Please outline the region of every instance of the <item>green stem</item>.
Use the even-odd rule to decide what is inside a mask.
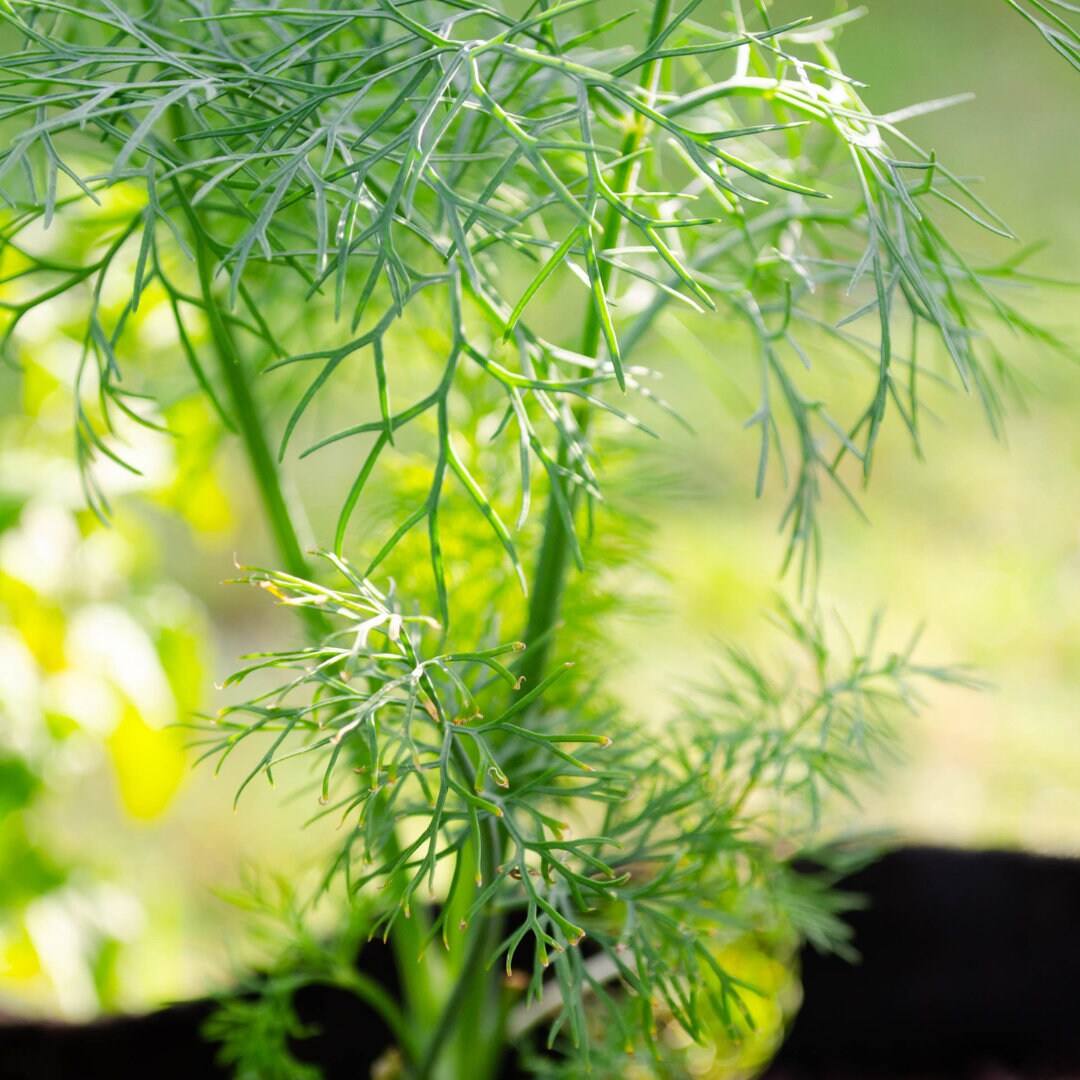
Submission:
[[[529,683],[539,681],[548,665],[554,641],[570,557],[570,539],[556,496],[553,492],[547,504],[542,543],[534,578],[527,624],[523,639],[529,646],[519,671]],[[621,196],[634,186],[640,162],[636,154],[648,128],[649,120],[637,113],[627,131],[620,149],[621,163],[613,177],[611,187]],[[596,305],[590,305],[586,314],[579,351],[582,356],[596,357],[602,337],[602,325]],[[610,250],[618,245],[624,221],[616,206],[608,205],[598,250]],[[656,0],[648,37],[650,43],[660,35],[670,15],[673,0]],[[641,85],[651,96],[657,89],[662,61],[655,58],[642,68]],[[552,483],[560,483],[572,518],[580,500],[580,487],[553,477]],[[615,267],[604,260],[599,270],[604,292],[609,290]],[[587,430],[590,414],[582,408],[576,417],[583,436]],[[559,462],[564,468],[568,463],[568,449],[564,440],[560,447]]]
[[[414,1080],[430,1080],[434,1075],[443,1047],[459,1022],[470,995],[475,993],[479,987],[486,990],[487,981],[482,978],[484,966],[494,945],[490,930],[493,920],[487,919],[476,933],[471,938],[462,968],[458,973],[453,988],[442,1009],[436,1026],[429,1039],[413,1074]],[[477,1055],[485,1048],[476,1047]],[[475,1075],[484,1075],[480,1069]]]
[[[548,666],[554,642],[571,553],[570,537],[560,511],[558,495],[552,491],[547,504],[543,536],[533,583],[524,640],[529,646],[520,669],[523,678],[533,684],[539,682]],[[638,114],[627,131],[620,150],[623,160],[612,178],[612,189],[623,195],[635,185],[640,163],[636,153],[647,131],[648,121]],[[595,304],[587,309],[579,353],[588,357],[596,357],[602,337],[602,325]],[[618,245],[624,222],[616,207],[609,204],[601,235],[600,250],[608,250]],[[660,35],[670,16],[672,0],[656,0],[648,37],[650,43]],[[652,97],[657,88],[662,63],[655,58],[642,69],[641,84]],[[551,481],[562,485],[572,521],[580,499],[580,486],[566,483],[555,475]],[[602,262],[599,270],[604,293],[609,291],[615,268],[610,262]],[[590,413],[582,409],[577,411],[577,421],[583,436],[587,430]],[[565,467],[569,462],[569,448],[564,438],[559,447],[559,463]],[[501,1016],[499,1032],[505,1039],[505,1016]]]
[[[479,1079],[493,1075],[503,1043],[502,1036],[505,1017],[501,1014],[498,987],[492,993],[493,983],[483,975],[483,966],[497,946],[502,932],[502,918],[497,915],[481,915],[479,924],[470,937],[460,966],[454,973],[453,988],[441,1005],[437,1021],[425,1045],[414,1072],[410,1073],[412,1080],[433,1080],[445,1076],[469,1075]],[[493,820],[488,822],[489,838],[483,849],[481,881],[489,881],[495,872],[495,855],[500,843],[499,829]],[[455,759],[468,783],[474,783],[475,765],[460,742],[455,740],[453,747]],[[466,1064],[466,1072],[452,1071],[455,1056]],[[476,1041],[482,1034],[486,1036],[478,1046]],[[463,850],[458,857],[467,858]]]
[[[401,985],[402,1004],[410,1026],[410,1039],[401,1043],[408,1062],[415,1062],[422,1049],[426,1049],[425,1035],[431,1024],[430,1020],[440,1009],[440,984],[445,984],[446,977],[443,965],[433,961],[430,952],[425,953],[424,948],[429,938],[430,923],[421,905],[417,905],[407,918],[403,915],[395,920],[389,936]],[[391,860],[400,855],[400,845],[397,837],[392,831],[383,850],[384,857]],[[406,877],[399,871],[387,888],[398,893],[404,892]]]
[[[281,484],[278,465],[266,438],[266,427],[260,415],[253,391],[238,348],[231,332],[219,309],[213,286],[213,258],[210,241],[182,187],[176,183],[175,189],[183,212],[190,226],[200,290],[212,342],[236,426],[241,438],[257,487],[265,518],[269,525],[283,568],[289,573],[306,579],[310,572]],[[326,628],[325,620],[319,612],[306,610],[303,614],[311,632],[320,637]]]

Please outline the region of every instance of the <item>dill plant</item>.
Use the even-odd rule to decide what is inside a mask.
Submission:
[[[741,1038],[752,1024],[757,987],[728,968],[724,944],[788,929],[825,947],[844,945],[832,906],[789,869],[792,855],[816,843],[823,795],[847,790],[925,679],[959,677],[867,642],[836,649],[813,607],[823,493],[869,472],[882,423],[901,423],[919,447],[922,383],[951,380],[976,393],[996,426],[1007,364],[991,331],[995,324],[1048,341],[1001,288],[1023,278],[1014,261],[975,265],[949,237],[960,218],[1007,239],[1007,227],[960,176],[905,135],[904,122],[948,101],[874,115],[833,52],[847,15],[779,22],[768,3],[652,0],[636,12],[595,0],[479,4],[457,0],[219,4],[209,0],[2,0],[0,14],[8,47],[0,78],[4,346],[31,312],[61,299],[78,309],[83,332],[74,432],[88,504],[107,517],[100,465],[138,470],[122,439],[132,426],[161,427],[153,396],[164,365],[179,360],[246,453],[278,564],[245,577],[304,620],[300,644],[253,656],[235,682],[258,676],[260,690],[201,725],[206,754],[221,761],[250,739],[264,750],[244,781],[310,766],[313,816],[340,821],[344,839],[323,886],[347,899],[349,931],[330,945],[296,930],[288,969],[222,1012],[212,1031],[243,1075],[309,1075],[290,1055],[290,989],[309,977],[347,985],[384,1020],[401,1074],[419,1079],[494,1076],[508,1044],[541,1029],[561,1056],[532,1061],[534,1070],[618,1075],[629,1050],[667,1076],[686,1064],[656,1032],[672,1023],[696,1043]],[[757,368],[758,492],[777,469],[790,492],[782,523],[807,614],[779,613],[804,659],[780,673],[735,650],[719,658],[716,682],[662,732],[608,700],[588,640],[602,612],[601,598],[560,622],[567,590],[588,579],[613,519],[602,507],[598,448],[657,433],[676,416],[642,357],[668,362],[673,328],[721,319],[744,326],[754,348],[717,362]],[[308,553],[302,509],[282,478],[295,455],[329,455],[328,479],[342,476],[337,521]],[[396,997],[355,970],[342,949],[377,933],[393,943],[402,989]],[[1067,4],[1007,1],[1074,65],[1079,54]],[[146,304],[167,315],[174,347],[152,364],[130,353],[125,332]],[[806,384],[812,364],[843,366],[861,379],[861,402],[835,411]],[[353,419],[335,431],[317,429],[327,398]],[[507,990],[507,973],[523,970],[526,990]]]

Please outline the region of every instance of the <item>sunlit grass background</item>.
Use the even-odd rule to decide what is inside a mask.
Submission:
[[[142,497],[119,500],[114,528],[106,532],[83,510],[70,448],[72,350],[60,312],[25,327],[22,371],[0,370],[0,698],[19,749],[45,744],[31,726],[49,723],[43,794],[20,810],[35,781],[11,766],[0,779],[0,912],[0,956],[0,996],[73,1017],[200,992],[226,979],[231,955],[240,961],[242,915],[214,894],[234,889],[244,864],[295,878],[334,837],[300,831],[305,814],[257,783],[232,812],[238,766],[216,781],[207,767],[192,771],[183,735],[165,725],[224,700],[215,690],[242,650],[275,643],[275,614],[247,590],[217,586],[233,573],[233,554],[248,563],[271,559],[236,445],[215,442],[203,405],[183,399],[166,411],[169,424],[187,438],[137,447],[147,477],[129,483]],[[1059,354],[1001,341],[1026,391],[1013,405],[1005,439],[995,440],[976,402],[959,394],[931,397],[937,420],[926,428],[925,461],[918,461],[897,427],[883,440],[871,486],[859,496],[866,520],[829,495],[821,601],[855,629],[880,608],[899,639],[924,622],[923,656],[973,666],[993,687],[985,693],[938,689],[902,734],[903,761],[890,767],[849,820],[853,828],[969,845],[1005,845],[1080,853],[1080,367]],[[750,411],[753,376],[744,338],[719,324],[709,336],[681,342],[694,370],[664,388],[697,428],[693,438],[671,425],[645,465],[655,484],[681,493],[660,512],[649,484],[636,484],[623,497],[654,524],[649,561],[663,576],[641,575],[640,592],[663,594],[662,613],[612,622],[613,684],[625,700],[662,720],[682,688],[704,678],[718,642],[773,649],[763,615],[773,593],[795,585],[778,577],[785,543],[777,531],[784,495],[774,483],[760,502],[752,497],[757,437],[741,428]],[[1080,80],[1005,5],[987,0],[871,0],[871,15],[848,28],[840,47],[847,71],[869,83],[868,102],[883,110],[971,89],[975,100],[912,123],[910,131],[964,174],[986,177],[979,191],[1026,242],[1048,241],[1030,265],[1050,278],[1080,280]],[[1080,290],[1053,286],[1030,303],[1040,319],[1080,347]],[[312,464],[292,472],[317,521],[331,511],[338,492]],[[779,17],[832,13],[835,3],[779,0]],[[150,303],[140,331],[147,352],[159,347]]]

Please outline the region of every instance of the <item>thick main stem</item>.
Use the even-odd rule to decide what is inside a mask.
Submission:
[[[559,493],[551,492],[546,510],[543,537],[534,579],[524,639],[529,646],[519,673],[532,684],[539,681],[548,665],[557,626],[570,557],[570,537],[559,506]],[[470,998],[472,1004],[494,1001],[498,1011],[498,994],[491,979],[483,979],[479,987],[458,986],[445,1007],[418,1074],[419,1080],[427,1080],[427,1072],[437,1061],[440,1042],[449,1035],[461,999]],[[627,131],[620,152],[623,159],[613,178],[612,187],[620,196],[633,188],[640,165],[636,154],[647,129],[647,121],[638,115]],[[598,310],[590,306],[585,318],[580,345],[581,355],[592,357],[598,353],[603,332]],[[476,931],[480,942],[474,941],[459,977],[462,983],[478,978],[482,972],[472,962],[483,954],[476,946],[491,936],[499,921],[490,915]],[[616,206],[608,206],[601,237],[601,250],[610,250],[618,245],[623,222]],[[669,18],[673,0],[656,0],[648,37],[649,44],[659,37]],[[657,88],[661,64],[657,58],[643,68],[641,84],[651,97]],[[563,494],[572,520],[579,502],[579,487],[553,476],[552,483],[563,484]],[[502,1044],[505,1039],[505,1014],[500,1012],[488,1031]],[[607,292],[613,279],[613,265],[606,261],[599,267],[603,290]],[[559,448],[560,465],[567,467],[571,456],[565,438]],[[583,409],[576,419],[583,435],[587,429],[589,414]],[[477,1077],[488,1074],[474,1054],[471,1059]],[[488,1059],[492,1068],[498,1063],[498,1055]]]
[[[280,480],[279,469],[266,437],[266,430],[236,342],[218,307],[213,288],[213,257],[207,236],[187,195],[177,182],[174,189],[191,231],[200,292],[211,338],[235,424],[240,435],[259,495],[261,505],[283,568],[289,573],[302,578],[309,577],[309,569]],[[305,608],[302,612],[309,634],[318,640],[326,631],[329,625],[321,612]]]
[[[519,670],[527,682],[538,682],[547,667],[554,641],[571,551],[570,539],[556,493],[552,492],[547,505],[542,542],[531,593],[531,600],[524,640],[529,647]],[[620,149],[622,162],[614,174],[611,187],[620,196],[633,189],[640,165],[637,153],[649,122],[638,113],[627,131]],[[589,305],[578,352],[583,356],[596,357],[602,337],[602,324],[595,305]],[[604,222],[599,251],[610,250],[618,245],[624,221],[616,206],[609,205]],[[670,15],[673,0],[656,0],[648,37],[650,44],[659,37]],[[641,84],[651,97],[657,90],[661,61],[654,59],[642,68]],[[563,494],[572,521],[580,499],[580,486],[552,477],[552,483],[563,484]],[[599,268],[603,291],[608,293],[614,274],[614,265],[608,261],[602,261]],[[590,414],[584,408],[576,417],[583,436],[587,430]],[[566,467],[569,461],[568,448],[564,439],[560,447],[560,465]]]
[[[308,567],[281,486],[277,467],[267,442],[262,421],[239,355],[219,313],[215,309],[210,291],[205,248],[200,244],[197,248],[200,278],[203,288],[211,331],[233,412],[273,537],[284,568],[296,576],[306,576]]]
[[[471,1069],[471,1075],[480,1078],[490,1075],[491,1069],[484,1066],[484,1062],[497,1063],[499,1056],[497,1051],[483,1039],[483,1027],[491,1027],[493,1016],[483,1014],[492,1003],[491,983],[485,976],[485,966],[498,944],[499,920],[483,917],[470,937],[451,989],[443,1004],[436,1023],[412,1074],[413,1080],[431,1080],[443,1076],[456,1078],[462,1071],[454,1067],[463,1057]],[[495,871],[493,853],[498,842],[497,828],[493,827],[483,857],[485,880],[489,879]],[[454,1037],[466,1031],[471,1041],[466,1045],[452,1045]]]

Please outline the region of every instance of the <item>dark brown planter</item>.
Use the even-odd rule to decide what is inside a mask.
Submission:
[[[804,1001],[785,1043],[768,1074],[771,1080],[856,1080],[945,1077],[978,1080],[1080,1077],[1080,861],[1004,851],[969,851],[913,847],[895,851],[841,883],[844,890],[866,895],[867,907],[848,916],[862,961],[855,965],[805,949],[802,958]]]

